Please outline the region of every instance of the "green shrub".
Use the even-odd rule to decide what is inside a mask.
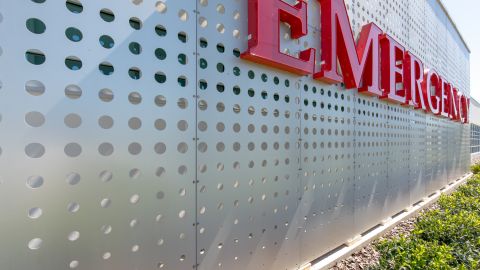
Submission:
[[[480,172],[480,164],[476,164],[471,166],[471,170],[473,174],[479,174]]]
[[[450,214],[456,214],[462,211],[476,212],[479,213],[480,211],[480,201],[478,197],[470,196],[465,196],[466,193],[472,194],[472,191],[465,188],[465,193],[456,192],[450,196],[441,196],[438,202],[441,210],[448,210]]]
[[[419,239],[414,239],[402,237],[391,240],[383,241],[377,244],[377,249],[382,255],[379,261],[378,265],[374,266],[373,269],[416,269],[420,270],[437,269],[451,269],[455,261],[455,260],[452,254],[452,248],[446,245],[435,242],[430,242]]]
[[[427,212],[417,223],[413,232],[412,231],[413,238],[417,238],[429,242],[433,242],[446,245],[452,248],[452,254],[457,262],[453,265],[461,265],[468,266],[469,269],[475,269],[477,263],[480,259],[480,217],[478,212],[468,211],[462,210],[455,214],[447,210],[443,211],[437,210],[435,211]]]
[[[480,269],[480,173],[468,180],[466,185],[462,185],[452,194],[447,196],[442,195],[438,202],[439,208],[425,213],[418,218],[413,231],[408,237],[401,237],[376,243],[376,247],[381,254],[379,262],[373,269],[453,269],[461,270],[472,269]]]

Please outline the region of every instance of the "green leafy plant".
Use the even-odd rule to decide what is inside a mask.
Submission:
[[[439,209],[427,212],[418,217],[413,232],[407,237],[403,236],[378,242],[375,246],[381,255],[378,264],[371,269],[461,269],[480,269],[480,174],[474,176],[452,194],[447,196],[442,195],[438,202]]]
[[[480,172],[480,164],[476,164],[471,166],[471,170],[473,174],[479,174]]]
[[[382,254],[378,265],[373,269],[426,269],[450,269],[455,260],[452,254],[452,248],[444,244],[440,244],[436,242],[430,242],[419,239],[400,237],[395,239],[380,242],[377,246],[377,248]]]
[[[452,213],[448,209],[429,212],[419,220],[413,233],[413,237],[429,242],[434,242],[452,247],[452,253],[457,263],[453,265],[465,265],[472,269],[472,263],[480,260],[480,217],[477,211],[470,211],[462,210],[456,213]]]

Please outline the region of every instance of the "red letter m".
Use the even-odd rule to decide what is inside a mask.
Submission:
[[[379,35],[383,33],[380,28],[372,23],[365,25],[362,29],[356,46],[345,5],[343,0],[319,0],[321,7],[321,56],[322,64],[321,71],[315,74],[314,78],[330,83],[344,82],[347,89],[354,88],[359,88],[359,92],[362,92],[379,96],[383,96],[383,92],[380,90],[379,67]],[[342,75],[338,74],[337,58],[341,67]]]

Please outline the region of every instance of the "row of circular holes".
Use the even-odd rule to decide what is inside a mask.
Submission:
[[[130,46],[132,53],[139,53],[141,49],[140,48],[138,43],[131,43],[131,46]],[[80,33],[78,29],[71,29],[69,27],[68,31],[70,29],[70,32],[75,32],[78,34],[74,35],[78,38],[69,38],[73,41],[77,41],[82,38],[81,37],[81,31]],[[135,28],[135,29],[139,29],[139,27],[135,27],[133,22],[131,21],[137,21],[139,20],[135,18],[133,18],[129,21],[131,22],[131,26]],[[134,69],[129,71],[129,74],[139,74],[138,70]],[[157,57],[162,58],[162,56],[159,57],[158,55],[165,55],[164,51],[159,53],[156,50],[156,53]],[[41,24],[42,24],[44,23],[36,19],[29,19],[31,20],[35,20]],[[138,75],[131,75],[132,78],[138,78]],[[113,42],[103,42],[101,41],[102,44],[108,44]],[[180,79],[179,77],[179,82],[182,86],[182,84],[180,80],[184,81],[184,78]],[[29,24],[27,20],[27,29]],[[43,29],[41,32],[43,32],[44,28],[45,28],[43,24]],[[110,11],[105,11],[102,13],[108,12]],[[217,45],[217,49],[221,50],[219,48]],[[181,59],[181,57],[179,54],[179,59]],[[33,29],[29,29],[32,31],[33,33]],[[200,43],[204,44],[204,41]],[[234,50],[234,54],[238,54],[235,52]],[[74,67],[78,69],[78,66]],[[157,33],[159,33],[158,30]],[[106,36],[101,36],[104,37]]]
[[[29,62],[36,65],[42,64],[45,62],[46,58],[43,52],[35,49],[26,52],[26,57]],[[46,28],[43,22],[35,18],[31,18],[26,21],[27,29],[36,34],[40,34],[44,32]],[[78,57],[70,56],[65,59],[65,63],[68,68],[72,70],[77,70],[82,68],[82,62]],[[80,41],[83,37],[81,31],[75,28],[71,27],[66,30],[66,35],[69,40],[76,42]],[[100,36],[100,44],[104,47],[108,49],[113,47],[114,42],[112,38],[106,35]],[[113,72],[113,66],[107,62],[99,64],[100,71],[105,75],[111,75]],[[134,67],[128,70],[129,76],[133,79],[139,79],[141,76],[141,72],[138,68]],[[134,54],[140,54],[141,50],[140,44],[136,42],[132,42],[129,46],[130,51]],[[155,77],[156,81],[163,84],[166,80],[166,75],[162,72],[156,72]],[[155,51],[155,55],[161,60],[165,59],[166,55],[165,51],[159,48]],[[162,36],[166,35],[166,30],[163,26],[159,25],[155,29],[158,35]],[[181,86],[186,86],[187,81],[185,76],[179,76],[178,81]],[[182,42],[186,42],[186,34],[183,32],[179,32],[178,37]],[[138,30],[140,26],[136,27],[137,19],[133,17],[130,21],[131,26]],[[186,61],[182,62],[181,58],[185,60],[186,56],[179,55],[179,62],[186,65]]]
[[[100,43],[104,46],[112,47],[113,41],[109,36],[102,36],[100,39]],[[132,53],[136,54],[140,53],[141,49],[140,45],[133,41],[129,46]],[[132,68],[129,72],[129,74],[132,78],[137,79],[142,75],[137,68]],[[162,61],[166,58],[166,54],[164,50],[159,48],[155,51],[155,55]],[[74,36],[80,37],[75,39],[70,37],[71,40],[78,41],[81,37],[81,33],[78,29],[70,28],[66,32],[78,33]],[[34,23],[44,24],[40,21],[34,18],[27,20],[27,28]],[[187,64],[186,55],[180,54],[178,57],[180,64]],[[114,71],[112,66],[106,63],[100,65],[100,67],[105,66],[109,68],[109,69],[103,72],[109,74]],[[156,30],[160,35],[164,35],[166,33],[166,29],[161,31],[162,26],[157,26]],[[200,65],[203,69],[207,67],[206,60],[202,58],[200,61]],[[77,66],[68,66],[71,68],[77,69],[81,67],[78,63],[78,59],[67,59],[68,60],[77,62]],[[217,70],[220,72],[225,71],[222,63],[217,64]],[[207,47],[207,42],[203,37],[200,41],[201,47]],[[217,50],[222,53],[224,52],[224,48],[222,44],[217,44]],[[202,80],[200,83],[201,90],[206,88],[206,81]],[[238,67],[234,67],[234,74],[237,76],[241,75]],[[186,78],[179,78],[179,83],[184,87]],[[157,78],[161,81],[165,79],[164,75],[162,72]],[[249,78],[253,79],[255,75],[253,71],[249,71]],[[262,79],[265,83],[267,80],[266,74],[262,74]],[[234,55],[238,57],[240,53],[236,50],[234,50]],[[38,54],[38,51],[30,51],[30,54]],[[277,77],[274,78],[275,85],[279,82]],[[42,63],[44,60],[38,61],[30,61],[36,63]],[[288,80],[286,80],[284,85],[289,86]],[[29,29],[34,33],[34,29]],[[179,36],[179,39],[185,40]],[[314,94],[316,89],[313,88]],[[40,53],[41,58],[42,53]]]
[[[80,0],[66,0],[65,4],[68,10],[75,14],[79,14],[79,13],[83,12],[83,6]],[[167,5],[164,0],[160,0],[155,3],[155,7],[157,11],[161,13],[165,13],[167,10]],[[112,22],[114,19],[114,15],[112,11],[108,9],[102,9],[102,13],[110,15],[111,16],[102,16],[102,20],[103,19],[107,22]],[[183,20],[184,21],[188,19],[188,16],[186,11],[185,10],[181,10],[180,12],[179,10],[179,18]],[[44,3],[47,0],[32,0],[32,2],[40,4]],[[144,1],[142,0],[132,0],[132,3],[138,5]]]
[[[26,90],[31,94],[36,96],[44,94],[45,89],[42,83],[38,81],[29,81],[26,85]],[[81,93],[81,89],[78,86],[71,85],[66,88],[65,92],[67,96],[74,99],[80,97]],[[99,91],[99,98],[105,102],[109,102],[113,100],[114,96],[113,91],[109,89],[103,89]],[[137,92],[133,92],[129,94],[128,99],[132,104],[136,105],[141,103],[142,99],[141,94]],[[155,103],[159,106],[163,106],[166,104],[166,100],[164,96],[159,95],[155,99]],[[188,101],[184,98],[180,98],[177,103],[180,108],[185,109],[188,105]],[[224,88],[223,84],[218,84],[216,89],[220,92],[224,92]],[[240,88],[237,86],[232,89],[236,95],[240,95]],[[249,89],[248,93],[250,97],[254,96],[254,89]],[[262,98],[266,99],[268,95],[266,91],[261,92]],[[279,95],[274,93],[274,100],[279,101]],[[286,95],[285,100],[288,104],[289,100],[289,97],[290,96]],[[316,101],[312,101],[312,105],[316,108]],[[324,103],[321,101],[321,108],[324,108]],[[308,101],[306,98],[304,102],[308,106]],[[331,104],[329,103],[327,108],[331,109]],[[338,106],[335,104],[335,110],[338,110]],[[344,108],[342,105],[342,112]],[[335,92],[335,98],[337,95]],[[341,96],[343,99],[343,94]],[[330,94],[330,90],[328,93]]]
[[[39,158],[43,156],[45,152],[45,148],[40,143],[33,143],[26,146],[25,153],[32,158]],[[70,143],[66,145],[64,150],[67,155],[71,157],[76,157],[80,155],[81,151],[81,146],[75,143]],[[104,156],[109,156],[113,153],[114,149],[113,145],[109,143],[102,143],[98,148],[99,153]],[[128,150],[132,155],[137,155],[141,152],[142,146],[138,143],[133,143],[129,145]],[[157,143],[154,148],[155,152],[158,154],[162,154],[166,152],[166,146],[162,143]],[[186,153],[188,150],[188,144],[183,142],[178,145],[177,150],[181,153]],[[208,147],[206,143],[203,142],[198,145],[199,152],[203,153],[207,151]],[[232,145],[233,151],[239,151],[241,148],[241,144],[237,142]],[[217,151],[223,152],[225,148],[224,144],[220,142],[216,147]],[[252,152],[255,148],[255,143],[251,142],[248,145],[248,150]],[[265,151],[268,149],[268,143],[264,141],[261,145],[261,149]],[[272,147],[276,150],[279,150],[280,146],[279,142],[274,142]],[[343,142],[339,144],[336,142],[334,148],[345,147]],[[290,143],[286,142],[284,146],[287,151],[290,147]],[[326,144],[328,148],[333,148],[333,144],[329,142]],[[317,142],[312,143],[312,147],[316,150]],[[320,143],[320,148],[325,148],[324,143]],[[308,143],[305,143],[305,148],[308,149]],[[350,143],[346,143],[348,148]],[[287,127],[285,131],[288,134]],[[350,134],[347,131],[347,136]]]
[[[33,80],[29,81],[25,84],[25,88],[28,93],[34,96],[39,96],[44,94],[45,90],[45,86],[39,81]],[[76,99],[80,98],[83,92],[81,88],[76,85],[68,85],[65,89],[65,94],[68,98],[72,99]],[[108,89],[103,89],[99,91],[99,97],[103,102],[108,102],[112,101],[114,96],[112,90]],[[137,104],[141,103],[142,99],[141,95],[137,92],[132,92],[129,96],[129,101],[133,104]],[[160,107],[165,106],[167,102],[166,98],[162,95],[155,96],[155,104]],[[180,109],[185,109],[188,105],[188,101],[184,98],[180,98],[177,103]],[[208,106],[207,102],[204,100],[200,100],[198,105],[201,110],[206,110]],[[216,107],[219,112],[223,112],[225,109],[225,104],[219,102]],[[241,109],[240,105],[237,104],[233,106],[233,111],[236,113],[240,113]],[[247,111],[251,115],[255,115],[255,109],[253,106],[249,106]],[[264,117],[268,115],[268,111],[266,108],[262,108],[261,113]],[[278,117],[280,113],[276,108],[273,112],[274,117]],[[290,117],[290,111],[285,111],[285,117],[288,118]]]
[[[160,264],[160,266],[163,266],[163,264]],[[138,1],[137,0],[137,2],[138,2]]]
[[[40,50],[30,50],[26,52],[26,57],[29,62],[36,65],[43,64],[46,59],[45,55]],[[77,70],[81,68],[82,65],[81,60],[74,56],[66,57],[65,63],[67,67],[73,70]],[[77,28],[68,28],[66,33],[70,40],[75,41],[80,41],[82,34]],[[99,64],[100,71],[105,75],[111,75],[114,70],[113,66],[107,62]],[[105,35],[99,38],[101,45],[107,48],[111,48],[114,43],[112,38]],[[34,18],[32,18],[27,21],[27,28],[35,33],[41,33],[42,31],[38,32],[32,25],[44,23]],[[129,70],[129,76],[133,79],[140,79],[141,75],[141,71],[138,68],[134,67]],[[132,42],[129,46],[131,52],[138,55],[141,51],[141,46],[136,42]],[[157,48],[154,53],[158,59],[163,60],[166,58],[166,53],[162,48]],[[155,76],[156,81],[163,84],[166,80],[166,75],[159,71]],[[178,54],[178,62],[183,65],[187,64],[187,56],[184,54]],[[182,86],[186,86],[187,80],[185,76],[180,76],[178,79],[178,83]],[[156,30],[159,35],[166,35],[166,29],[162,31],[162,26],[157,26]],[[202,68],[206,68],[206,60],[202,58],[200,61],[200,65]],[[206,81],[202,80],[200,83],[200,88],[205,89],[206,87]],[[223,53],[224,49],[223,45],[219,44],[217,46],[218,51]],[[179,34],[179,39],[185,42],[185,35],[183,32]],[[237,49],[234,50],[234,55],[238,57],[239,53]],[[202,46],[206,46],[206,42],[201,40]],[[234,72],[236,75],[239,71],[235,72],[234,68]],[[43,29],[45,27],[39,27]]]
[[[159,9],[166,12],[166,4],[161,1],[160,1],[158,2],[157,3],[157,7],[159,6],[163,6]],[[224,13],[224,9],[223,5],[219,4],[218,6],[217,4],[217,11],[222,14]],[[184,18],[185,16],[185,11],[181,12],[179,12],[179,16],[180,18]],[[208,0],[207,2],[206,6],[208,4]],[[139,0],[135,0],[134,2],[137,1]],[[72,12],[74,12],[73,9]],[[112,11],[107,11],[110,12]],[[234,16],[237,17],[239,16]],[[79,2],[78,0],[77,2]]]
[[[71,12],[77,14],[83,12],[83,6],[79,0],[73,1],[67,1],[66,6]],[[100,12],[100,16],[104,21],[109,22],[113,22],[115,18],[114,14],[111,10],[107,9],[102,9]],[[167,4],[163,1],[158,1],[155,6],[157,11],[164,14],[167,10]],[[130,25],[136,30],[140,30],[142,25],[140,19],[136,18],[132,18],[130,21]],[[188,14],[186,10],[180,9],[178,13],[178,16],[181,21],[188,21]],[[199,25],[203,28],[207,27],[208,23],[207,19],[204,17],[199,17]],[[216,26],[217,31],[222,34],[225,32],[225,26],[219,22]],[[222,4],[218,4],[216,9],[218,13],[223,14],[225,13],[225,8]],[[233,14],[234,21],[240,19],[240,14],[237,10]],[[239,30],[235,29],[232,33],[234,37],[239,38],[240,34]],[[40,3],[40,0],[39,1],[36,3]]]
[[[44,146],[39,143],[30,143],[25,148],[25,152],[28,157],[33,158],[39,158],[43,156],[46,151]],[[82,147],[77,143],[68,143],[64,148],[65,154],[70,157],[79,157],[82,151]],[[98,152],[103,156],[111,156],[114,151],[114,146],[110,143],[106,142],[99,145]],[[135,142],[128,145],[128,152],[133,155],[139,155],[142,151],[142,144]],[[161,142],[158,143],[153,146],[154,152],[160,155],[164,154],[166,152],[167,148],[165,144]],[[188,151],[188,143],[182,142],[177,145],[177,151],[183,154]],[[205,153],[208,148],[208,144],[203,142],[198,145],[198,149],[201,153]],[[225,149],[225,145],[222,141],[216,144],[216,150],[222,153]],[[241,143],[235,141],[232,145],[232,149],[237,152],[241,150]],[[280,144],[277,142],[272,142],[273,149],[277,151],[280,150]],[[255,143],[251,141],[248,145],[248,150],[251,151],[255,150]],[[268,143],[264,141],[261,145],[261,149],[265,152],[268,148]],[[290,142],[285,142],[284,147],[287,151],[290,147]],[[223,123],[219,123],[221,125],[217,125],[217,129],[224,129]],[[289,134],[290,130],[287,126],[284,133]],[[276,130],[274,127],[274,131],[277,135],[279,131],[278,125]],[[253,125],[249,125],[249,131],[253,132],[254,128],[250,129]]]
[[[78,184],[79,180],[79,174],[73,173],[68,175],[67,182],[72,185]],[[41,243],[41,239],[37,238],[29,242],[29,246],[31,249],[35,249],[39,248]],[[70,241],[74,241],[78,239],[79,235],[78,231],[73,231],[75,232],[70,233],[68,237]],[[130,201],[132,203],[137,202],[139,197],[134,195]],[[102,207],[108,207],[109,201],[102,200]],[[183,218],[186,212],[182,210],[179,214],[179,218]],[[31,211],[32,215],[36,215],[40,212],[33,210],[35,211]],[[38,182],[39,177],[34,177],[32,181]],[[132,252],[138,251],[138,245],[136,248],[132,248]],[[251,196],[248,201],[252,204],[253,199]],[[180,190],[179,194],[185,194],[185,191]],[[106,235],[112,229],[109,229],[105,231]],[[108,182],[111,178],[111,173],[110,176],[106,178]],[[101,179],[105,178],[103,172],[101,175]],[[265,193],[262,197],[262,200],[266,199]],[[161,199],[164,195],[160,196],[160,198],[157,193],[157,198]],[[78,205],[74,207],[76,212],[78,209]],[[200,211],[201,213],[205,213],[205,209]],[[216,187],[220,190],[223,189],[218,186]],[[237,183],[235,187],[239,187]],[[103,226],[101,231],[104,231]],[[163,240],[160,240],[162,243],[163,245]],[[252,183],[250,181],[250,186]],[[238,203],[235,205],[238,206]],[[288,192],[286,195],[288,196]],[[160,243],[159,241],[159,245],[161,245]],[[183,196],[185,195],[180,195]]]
[[[38,248],[41,243],[42,240],[38,238],[34,239],[29,242],[29,248],[34,249]],[[79,96],[78,89],[74,89],[72,93],[71,91],[70,94],[72,94],[71,97],[76,98],[77,98],[81,95],[81,91]],[[70,240],[78,238],[79,235],[78,232],[72,232],[71,236],[69,236],[69,238]],[[73,268],[77,266],[78,266],[78,261],[73,261],[70,263],[70,267]],[[34,89],[32,93],[38,94],[38,89],[40,88],[36,87],[38,88]],[[75,149],[76,147],[74,146],[77,146],[73,144],[70,146],[74,147],[71,149]],[[41,95],[43,92],[42,87],[40,87]],[[158,266],[163,267],[163,265],[161,262]],[[181,260],[185,259],[184,258],[184,255],[182,255]],[[75,37],[70,40],[74,41]],[[184,170],[180,169],[179,168],[179,172]],[[66,88],[66,92],[67,94],[67,90]],[[27,89],[29,88],[27,87],[26,87]],[[66,149],[67,151],[67,146]]]
[[[31,63],[37,65],[45,63],[45,58],[44,53],[38,50],[34,49],[32,50],[28,50],[25,55],[27,60]],[[65,64],[69,69],[73,70],[77,70],[81,69],[82,65],[81,61],[78,57],[70,56],[65,59]],[[102,62],[99,66],[99,70],[105,75],[109,75],[113,74],[114,68],[110,63],[106,62]],[[140,69],[136,67],[133,67],[128,70],[129,75],[132,79],[137,80],[141,78],[142,74]],[[165,83],[167,81],[167,77],[165,73],[159,71],[155,73],[154,77],[155,81],[161,84]],[[182,87],[186,87],[188,83],[188,79],[182,75],[177,78],[178,84]]]
[[[25,122],[32,127],[41,127],[45,122],[45,118],[43,114],[39,112],[33,111],[27,113],[25,116]],[[65,116],[64,121],[65,125],[70,128],[78,128],[82,122],[82,118],[78,114],[72,113]],[[103,115],[98,120],[99,126],[105,129],[109,129],[113,127],[114,121],[110,116]],[[141,119],[137,117],[133,117],[128,120],[128,125],[131,129],[136,130],[140,129],[142,125]],[[154,123],[155,128],[159,130],[164,130],[167,124],[165,120],[161,119],[157,119]],[[188,123],[184,120],[180,120],[177,124],[178,131],[186,131],[188,128]],[[200,121],[198,124],[199,131],[207,131],[208,125],[205,121]],[[217,132],[222,132],[225,130],[225,126],[223,122],[219,122],[216,126]],[[236,123],[232,126],[232,130],[236,133],[240,133],[241,128],[240,124]],[[255,124],[248,124],[248,132],[251,133],[255,132]],[[274,134],[279,134],[280,130],[280,126],[274,125],[273,130]],[[264,134],[268,132],[268,125],[262,125],[261,130]],[[288,126],[284,128],[286,134],[290,134],[290,129]],[[317,130],[313,127],[314,133]],[[323,128],[322,131],[323,136]]]

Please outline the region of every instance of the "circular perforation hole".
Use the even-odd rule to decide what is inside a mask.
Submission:
[[[67,211],[71,213],[75,213],[79,211],[80,207],[80,205],[79,204],[75,202],[72,202],[67,205]]]
[[[74,260],[69,263],[69,267],[72,269],[76,269],[79,265],[79,262],[76,260]]]
[[[29,209],[27,214],[29,218],[33,219],[37,219],[41,217],[43,213],[43,211],[42,209],[37,207],[34,207]]]
[[[100,144],[98,148],[98,152],[103,156],[109,156],[113,154],[114,150],[114,148],[112,144],[107,142]],[[103,175],[102,177],[101,175],[102,181],[106,182],[109,181],[108,178],[104,178],[108,176],[105,176]],[[110,178],[111,180],[111,175]]]
[[[77,231],[73,231],[69,233],[68,236],[68,240],[72,242],[78,240],[80,236],[80,233]]]
[[[136,105],[140,104],[142,101],[142,97],[140,93],[136,92],[133,92],[129,94],[128,99],[131,104]]]
[[[188,37],[186,33],[182,31],[183,32],[179,32],[177,36],[179,40],[183,43],[186,43],[188,39]]]
[[[160,60],[165,60],[167,56],[167,55],[164,49],[160,48],[157,48],[155,51],[155,56]]]
[[[139,55],[142,51],[142,49],[141,45],[137,42],[131,42],[129,45],[129,49],[131,53],[135,55]]]
[[[71,99],[77,99],[81,97],[82,95],[82,90],[79,86],[72,84],[71,84],[66,87],[65,88],[65,96]]]
[[[112,117],[104,115],[105,116],[102,116],[98,119],[98,123],[101,128],[105,129],[109,129],[113,127],[114,121]]]
[[[31,81],[27,81],[25,85],[25,89],[29,94],[34,96],[38,96],[42,95],[45,91],[45,87],[43,83],[39,81],[35,80],[29,80]]]
[[[42,186],[43,186],[44,181],[43,177],[39,176],[32,176],[28,177],[26,182],[26,186],[32,189],[36,189],[41,187]]]
[[[222,34],[225,32],[225,26],[223,24],[219,23],[216,25],[216,27],[217,31]]]
[[[74,186],[72,185],[77,185],[81,180],[81,176],[79,174],[75,172],[70,172],[72,173],[67,174],[65,180],[68,184]]]
[[[114,96],[113,91],[105,88],[99,91],[99,96],[100,100],[104,101],[105,102],[111,102],[113,100]]]
[[[70,56],[65,59],[65,63],[66,67],[70,69],[71,70],[76,71],[81,69],[83,65],[82,61],[77,57],[75,56]]]
[[[113,22],[115,20],[115,16],[113,12],[109,9],[103,8],[105,9],[101,9],[100,13],[100,17],[106,22]]]
[[[77,128],[81,125],[82,121],[81,117],[77,114],[71,113],[73,114],[67,114],[69,115],[65,116],[64,121],[65,125],[70,128]]]
[[[32,64],[36,65],[40,65],[44,63],[46,61],[46,57],[44,53],[41,51],[37,49],[29,49],[25,54],[26,60]]]
[[[129,23],[132,28],[136,30],[140,30],[142,27],[142,22],[139,18],[135,17],[131,17],[133,18],[130,18]]]
[[[129,69],[128,72],[129,77],[135,80],[139,80],[141,78],[142,74],[141,70],[137,67],[133,67]]]
[[[155,75],[155,79],[158,83],[162,84],[166,82],[167,78],[165,74],[166,73],[161,72],[157,72]]]
[[[208,21],[205,17],[201,16],[198,20],[198,22],[200,26],[200,27],[205,28],[208,26]]]
[[[188,19],[188,14],[186,10],[182,9],[180,11],[179,9],[178,16],[181,21],[187,21]]]
[[[45,32],[46,31],[46,27],[44,23],[40,19],[36,18],[29,18],[26,22],[26,26],[29,31],[35,34],[41,34]]]
[[[82,40],[83,36],[82,32],[78,29],[74,27],[70,27],[66,29],[65,34],[68,39],[74,42],[78,42]]]
[[[140,143],[135,142],[130,144],[129,144],[128,148],[128,152],[133,155],[137,155],[141,153],[142,149],[142,147]]]
[[[154,124],[155,128],[160,131],[161,131],[165,130],[166,126],[166,121],[162,119],[157,119]]]
[[[44,241],[40,238],[35,238],[31,240],[28,243],[28,248],[32,250],[36,250],[40,248],[43,242]]]
[[[99,64],[99,71],[104,75],[108,76],[113,74],[114,72],[114,68],[111,63],[107,62],[103,62]]]
[[[167,29],[162,25],[158,25],[155,27],[155,31],[158,36],[163,37],[167,35]]]
[[[67,0],[66,2],[66,6],[69,11],[75,14],[79,14],[80,13],[83,11],[83,7],[82,3],[78,0]]]
[[[156,9],[159,13],[165,13],[167,10],[167,4],[163,1],[157,1],[155,5]]]
[[[70,143],[66,145],[64,149],[65,154],[70,157],[77,157],[81,154],[82,150],[82,147],[77,143]]]
[[[42,144],[38,143],[30,143],[32,144],[28,144],[25,148],[25,152],[28,157],[33,158],[38,158],[42,157],[45,153],[45,148]]]
[[[216,10],[219,14],[223,14],[225,13],[225,9],[224,5],[220,4],[217,4],[216,9]]]
[[[130,118],[128,122],[128,126],[133,130],[137,130],[141,128],[142,124],[141,120],[140,119],[136,117],[131,117],[133,118]]]
[[[101,46],[108,49],[113,48],[115,43],[114,42],[113,38],[112,38],[108,35],[103,35],[99,38],[99,42]]]

